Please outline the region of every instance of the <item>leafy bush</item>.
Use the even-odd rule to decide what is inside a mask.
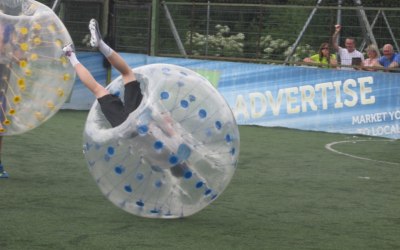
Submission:
[[[271,35],[265,35],[267,36],[262,36],[260,41],[260,45],[263,49],[262,48],[263,53],[262,57],[265,59],[277,60],[281,61],[285,60],[288,55],[290,54],[291,50],[291,45],[288,40],[280,39],[273,39]],[[306,57],[307,57],[315,53],[315,52],[308,43],[304,45],[301,45],[296,48],[295,52],[291,57],[290,61],[299,61]]]
[[[295,52],[290,59],[291,62],[295,62],[302,61],[304,58],[309,57],[318,52],[315,52],[309,44],[304,44],[306,45],[300,45],[296,48]],[[286,51],[284,52],[285,58],[289,55],[291,51],[291,47],[288,47]]]
[[[216,25],[215,27],[216,31],[215,35],[205,35],[195,32],[191,33],[190,31],[186,33],[186,38],[185,45],[192,45],[192,55],[204,55],[207,47],[208,51],[207,55],[230,57],[242,56],[243,52],[243,42],[245,38],[244,34],[240,33],[233,35],[230,34],[230,28],[225,25]]]

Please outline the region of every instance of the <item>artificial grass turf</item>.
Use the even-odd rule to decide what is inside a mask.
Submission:
[[[389,141],[385,139],[293,130],[280,128],[267,128],[241,125],[241,149],[238,167],[232,182],[218,199],[199,213],[185,219],[171,220],[146,219],[129,214],[116,207],[102,195],[88,171],[82,152],[82,132],[87,112],[77,111],[62,111],[40,127],[25,134],[5,138],[4,143],[3,161],[10,175],[10,179],[0,181],[0,249],[400,249],[400,219],[400,141]],[[363,160],[333,153],[324,147],[328,143],[348,140],[368,140],[364,142],[338,144],[333,147],[341,152],[372,159]],[[371,160],[382,160],[395,163],[391,164]]]

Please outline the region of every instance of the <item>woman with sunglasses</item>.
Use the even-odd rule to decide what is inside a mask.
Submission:
[[[336,68],[337,62],[336,55],[334,54],[330,54],[329,45],[329,43],[322,43],[319,49],[319,50],[318,54],[315,54],[310,57],[305,58],[304,57],[303,62],[321,67],[328,68]]]

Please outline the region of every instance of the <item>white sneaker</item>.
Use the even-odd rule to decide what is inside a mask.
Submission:
[[[98,22],[94,19],[91,19],[89,23],[89,28],[91,36],[90,41],[90,43],[91,47],[95,48],[99,46],[99,44],[102,39],[101,34],[99,28]]]
[[[64,47],[62,50],[63,50],[65,56],[70,57],[72,53],[76,52],[75,51],[74,46],[71,42],[70,44],[68,44],[65,46]]]
[[[4,170],[3,166],[0,162],[0,178],[9,178],[9,177],[8,173]]]
[[[2,171],[1,173],[0,171],[0,178],[9,178],[9,176],[7,172],[6,171]]]

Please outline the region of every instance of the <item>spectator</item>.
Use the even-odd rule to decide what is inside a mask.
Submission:
[[[354,65],[356,69],[361,65],[364,60],[364,56],[363,55],[360,51],[356,50],[356,43],[354,38],[346,38],[345,43],[345,48],[343,48],[338,45],[337,38],[341,30],[341,26],[339,25],[335,25],[335,31],[332,38],[333,42],[333,46],[337,51],[340,58],[340,64],[343,66],[349,66]],[[343,69],[351,70],[351,67],[345,67]]]
[[[371,71],[375,71],[380,67],[379,60],[379,53],[378,49],[376,45],[370,44],[366,49],[367,54],[368,58],[363,61],[363,69],[366,70]]]
[[[321,67],[328,67],[328,68],[332,67],[336,67],[337,63],[336,56],[335,54],[331,54],[329,48],[329,43],[322,43],[320,46],[318,54],[315,54],[310,57],[304,58],[303,61],[307,63],[314,64]]]
[[[398,67],[399,67],[400,61],[400,54],[398,54],[394,53],[394,50],[392,45],[390,44],[385,44],[383,47],[383,57],[382,55],[379,59],[379,64],[385,68],[386,69],[392,69]]]

